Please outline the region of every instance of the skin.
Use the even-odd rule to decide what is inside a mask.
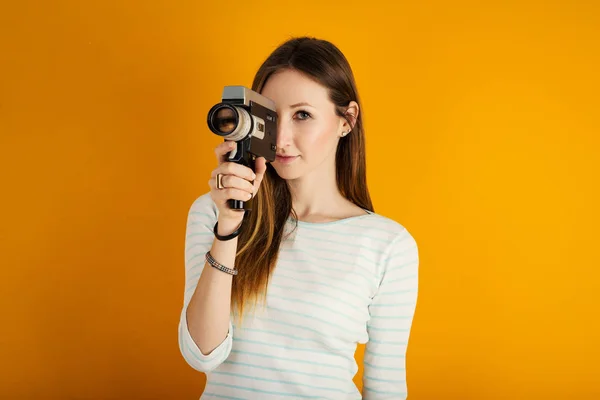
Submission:
[[[346,119],[335,114],[335,106],[329,98],[328,89],[300,72],[286,69],[278,72],[270,77],[261,93],[275,102],[277,108],[278,124],[277,155],[298,156],[292,163],[284,163],[278,159],[271,164],[280,176],[287,180],[292,196],[293,206],[300,220],[310,222],[326,222],[364,214],[363,210],[343,197],[337,187],[335,157],[337,146],[342,136],[353,128]],[[359,108],[357,103],[352,101],[346,109],[352,123],[358,115]]]

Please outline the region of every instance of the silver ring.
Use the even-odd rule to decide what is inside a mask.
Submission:
[[[223,174],[217,174],[216,177],[216,187],[219,189],[223,189],[224,187],[222,181]]]

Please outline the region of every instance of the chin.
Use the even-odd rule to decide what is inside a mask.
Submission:
[[[285,166],[277,165],[277,163],[273,163],[271,164],[277,173],[282,179],[289,180],[293,180],[298,178],[302,176],[302,171],[300,170],[302,169]]]

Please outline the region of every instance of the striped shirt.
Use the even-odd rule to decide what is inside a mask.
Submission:
[[[218,210],[207,192],[195,200],[189,210],[185,243],[185,290],[179,325],[179,348],[184,359],[193,368],[206,374],[207,382],[201,399],[223,399],[274,400],[287,399],[398,400],[407,398],[406,369],[406,354],[411,326],[417,302],[419,261],[416,242],[409,232],[399,223],[373,212],[332,222],[315,223],[288,221],[286,233],[293,232],[281,245],[279,257],[269,283],[265,307],[260,302],[253,313],[244,315],[243,326],[235,326],[231,317],[228,335],[218,347],[208,355],[203,355],[191,337],[186,322],[186,308],[194,292],[205,262],[204,255],[211,247],[214,239],[213,228],[218,216]],[[366,344],[363,368],[363,397],[352,380],[359,369],[354,356],[358,343]]]

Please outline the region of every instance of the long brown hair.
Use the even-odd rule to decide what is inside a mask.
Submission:
[[[336,153],[336,174],[338,187],[342,195],[361,208],[374,212],[366,181],[365,141],[361,104],[352,70],[346,58],[336,46],[328,41],[310,37],[297,37],[286,41],[273,51],[258,69],[251,88],[260,93],[271,75],[282,69],[293,69],[310,77],[328,89],[331,101],[335,104],[337,115],[346,118],[353,128],[349,134],[341,138]],[[267,163],[267,170],[254,200],[254,208],[246,220],[238,239],[236,266],[239,274],[233,279],[232,294],[232,303],[237,311],[240,322],[248,301],[254,307],[259,297],[265,298],[269,279],[275,267],[288,218],[292,216],[297,226],[297,215],[293,209],[291,195],[286,181],[280,177],[271,165]],[[356,119],[350,121],[345,113],[350,101],[356,101],[359,106],[359,113]]]

